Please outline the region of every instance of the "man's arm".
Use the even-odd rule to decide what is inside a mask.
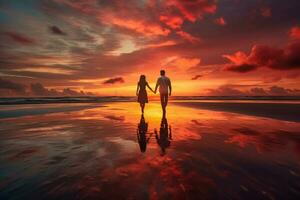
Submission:
[[[171,96],[172,90],[171,82],[169,78],[169,96]]]

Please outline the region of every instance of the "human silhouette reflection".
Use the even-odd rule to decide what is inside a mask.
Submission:
[[[140,123],[138,125],[137,133],[137,137],[141,152],[145,152],[147,147],[147,143],[148,143],[151,136],[150,134],[147,138],[148,132],[147,134],[148,130],[148,123],[145,122],[145,119],[143,113],[141,116]]]
[[[171,126],[168,126],[167,118],[163,115],[160,126],[159,135],[156,129],[154,130],[157,143],[160,147],[163,155],[165,154],[166,150],[170,145],[172,139],[172,135]]]

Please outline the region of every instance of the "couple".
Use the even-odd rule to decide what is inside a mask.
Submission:
[[[171,84],[171,82],[169,78],[165,76],[165,70],[161,70],[160,73],[161,76],[158,79],[155,88],[154,92],[146,80],[146,76],[141,74],[140,79],[137,85],[137,89],[136,93],[138,97],[138,101],[140,104],[142,113],[144,113],[145,102],[146,103],[148,103],[148,97],[146,89],[146,86],[154,93],[156,94],[158,86],[159,87],[160,97],[161,104],[164,116],[166,113],[166,108],[168,101],[168,96],[171,96],[172,89]]]

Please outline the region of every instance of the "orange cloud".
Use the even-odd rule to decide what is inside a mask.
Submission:
[[[240,65],[244,64],[247,60],[248,56],[243,52],[241,51],[239,51],[237,52],[232,55],[223,55],[223,57],[227,59],[236,65]]]
[[[296,26],[292,27],[289,33],[289,35],[291,39],[296,39],[294,40],[299,39],[300,39],[300,26]]]
[[[175,32],[184,39],[192,43],[197,43],[201,41],[200,38],[195,37],[190,34],[186,32],[181,30],[182,31],[180,31]]]
[[[225,26],[226,24],[226,22],[224,18],[222,17],[218,18],[215,20],[215,23],[221,26]]]
[[[143,34],[147,36],[167,36],[170,32],[170,30],[166,28],[164,28],[157,24],[144,21],[141,19],[128,19],[115,16],[111,15],[105,15],[103,21],[103,17],[101,20],[107,24],[111,24],[124,28],[135,31],[139,33]]]
[[[201,59],[197,58],[192,58],[178,57],[180,58],[175,57],[165,64],[165,65],[169,66],[173,66],[179,69],[187,70],[188,69],[196,66],[200,64],[201,63]]]
[[[169,46],[176,45],[177,43],[175,41],[169,40],[164,42],[153,44],[145,45],[144,48],[156,48],[160,47]]]
[[[197,18],[198,18],[202,19],[204,14],[212,14],[216,12],[216,8],[217,8],[216,4],[216,0],[195,0],[191,1],[181,0],[173,0],[168,3],[176,7],[178,7],[177,8],[185,18],[192,22],[195,22]]]
[[[166,25],[173,29],[177,29],[181,28],[182,25],[184,21],[181,17],[177,16],[169,16],[163,15],[161,16],[160,17],[160,21],[164,22]]]

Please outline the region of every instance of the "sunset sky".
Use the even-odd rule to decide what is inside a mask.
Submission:
[[[109,95],[134,96],[140,74],[145,74],[150,85],[154,88],[160,69],[165,69],[167,74],[171,79],[174,90],[173,95],[228,95],[232,96],[249,95],[300,95],[300,0],[135,0],[0,0],[0,96],[52,96]]]

